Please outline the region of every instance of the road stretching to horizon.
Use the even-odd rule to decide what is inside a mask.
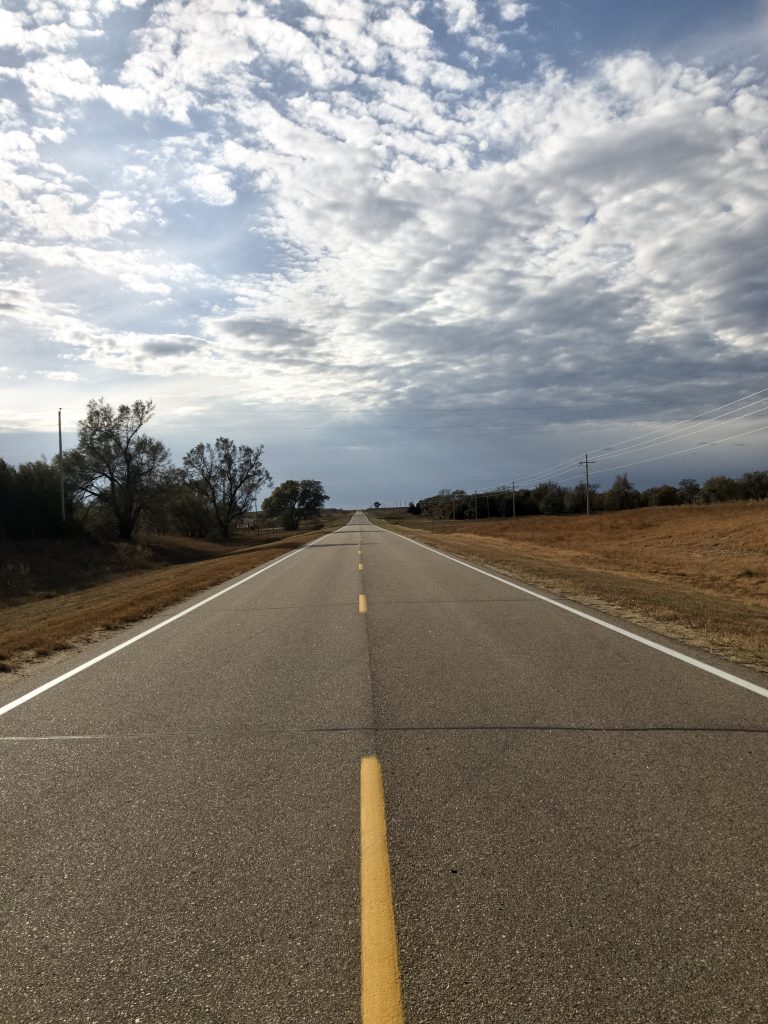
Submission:
[[[404,1015],[407,1024],[576,1024],[733,1024],[768,1020],[766,820],[768,801],[768,699],[374,526],[358,512],[348,526],[277,562],[191,611],[0,716],[2,842],[0,1016],[4,1024],[351,1023],[360,1020],[360,760],[381,764]],[[199,597],[76,653],[31,668],[1,690],[2,706],[200,602]],[[710,662],[765,688],[766,677],[708,658]]]

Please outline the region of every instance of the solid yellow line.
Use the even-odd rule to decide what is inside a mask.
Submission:
[[[366,595],[360,594],[359,597],[359,613],[367,613],[368,608]]]
[[[362,1024],[404,1024],[393,903],[387,846],[386,823],[382,774],[378,757],[364,757],[361,762],[360,789],[360,834],[361,852],[360,869],[361,891],[361,975],[362,979],[361,1008]]]

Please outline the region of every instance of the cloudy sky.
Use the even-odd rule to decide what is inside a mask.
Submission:
[[[6,0],[0,14],[0,456],[13,463],[56,451],[56,410],[61,405],[67,443],[91,396],[117,402],[153,397],[158,410],[151,426],[179,458],[192,444],[224,434],[241,443],[266,445],[266,462],[276,479],[309,476],[322,479],[335,503],[351,506],[421,497],[443,487],[484,488],[544,474],[569,478],[586,450],[597,454],[596,478],[608,485],[621,464],[639,485],[768,466],[768,400],[744,398],[768,387],[768,66],[768,8],[763,0],[537,0],[438,0],[431,2],[340,0]]]

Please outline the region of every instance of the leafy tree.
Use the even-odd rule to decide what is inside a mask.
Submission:
[[[149,516],[142,520],[142,527],[146,521],[155,533],[168,533],[202,539],[207,537],[216,530],[216,523],[208,501],[200,494],[188,486],[184,469],[175,467],[167,473],[161,502],[155,504]]]
[[[271,516],[280,517],[285,528],[291,530],[297,529],[303,519],[319,513],[328,497],[320,481],[319,480],[288,480],[279,485],[262,503],[262,510]]]
[[[678,487],[678,491],[681,503],[687,503],[691,504],[695,501],[701,490],[700,486],[696,480],[692,478],[685,478],[679,481]]]
[[[679,504],[680,500],[680,494],[679,489],[667,484],[650,488],[643,493],[643,496],[646,500],[649,506],[673,506]]]
[[[65,485],[65,500],[66,522],[62,522],[59,466],[57,457],[51,464],[44,458],[12,467],[0,459],[0,540],[7,539],[21,540],[58,537],[76,532],[77,528],[73,523],[71,495]]]
[[[754,471],[743,474],[739,481],[742,498],[748,500],[763,500],[768,498],[768,470]]]
[[[614,511],[638,508],[642,503],[642,497],[640,493],[629,480],[626,473],[617,476],[605,495],[605,510]]]
[[[580,482],[571,489],[567,489],[564,494],[564,511],[571,513],[586,513],[587,509],[587,488],[585,482]],[[598,490],[598,485],[590,483],[589,488],[589,496],[590,510],[595,511],[598,503],[595,500]]]
[[[733,478],[724,475],[720,475],[707,479],[701,488],[701,498],[708,503],[724,502],[738,500],[741,496],[739,483]]]
[[[0,458],[0,540],[13,535],[15,523],[15,469]]]
[[[232,520],[253,508],[259,489],[265,484],[271,483],[272,479],[262,462],[263,446],[253,448],[243,445],[238,446],[229,438],[219,437],[213,446],[201,442],[185,455],[183,461],[188,486],[205,500],[215,520],[221,539],[227,539]]]
[[[121,404],[116,410],[102,398],[89,401],[85,418],[78,423],[78,445],[66,454],[65,469],[72,480],[76,496],[89,505],[97,505],[109,510],[115,520],[120,538],[127,541],[131,540],[141,513],[149,508],[163,485],[164,474],[169,463],[169,452],[163,443],[143,433],[142,429],[154,413],[153,401],[136,400],[131,406]]]
[[[184,536],[203,539],[209,536],[215,525],[209,504],[202,495],[185,487],[171,496],[168,509],[170,515],[173,528]]]
[[[539,512],[545,515],[563,513],[565,505],[564,496],[564,488],[558,484],[552,481],[546,481],[539,484],[533,489],[532,494],[533,498],[537,504]]]

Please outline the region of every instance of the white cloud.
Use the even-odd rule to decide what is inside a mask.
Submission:
[[[230,184],[230,177],[218,168],[207,166],[200,166],[185,180],[185,187],[195,196],[212,205],[223,206],[228,205],[235,201],[236,195]]]
[[[715,352],[762,350],[764,302],[752,291],[768,212],[766,155],[751,134],[763,107],[724,78],[631,55],[606,64],[592,79],[570,81],[554,71],[535,84],[497,94],[491,106],[473,102],[451,122],[437,117],[431,127],[464,139],[464,147],[485,141],[506,149],[505,157],[448,171],[413,162],[355,163],[346,145],[316,135],[307,125],[332,123],[332,108],[294,103],[295,125],[265,118],[258,167],[271,181],[273,232],[299,246],[310,269],[258,284],[258,315],[291,324],[297,318],[326,342],[328,364],[375,366],[392,399],[404,385],[400,360],[406,359],[412,386],[421,363],[435,391],[434,361],[448,351],[465,362],[468,336],[472,338],[472,373],[462,361],[461,386],[501,398],[515,382],[567,381],[574,365],[602,368],[619,358],[629,372],[639,372],[650,357],[692,366],[703,331]],[[425,94],[412,88],[412,100],[409,133],[437,113]],[[381,140],[402,141],[391,129],[394,105],[373,107]],[[300,368],[317,394],[325,388],[324,376],[309,361]],[[283,159],[287,139],[294,137],[290,150],[313,155],[301,161]],[[742,256],[737,271],[720,257],[728,249]],[[211,322],[214,335],[227,336],[231,321]],[[403,86],[386,85],[390,101]]]
[[[37,106],[48,109],[54,107],[62,100],[80,102],[95,98],[99,93],[99,78],[94,68],[81,58],[68,58],[57,55],[50,55],[42,59],[28,63],[14,75],[26,88],[32,102]]]
[[[23,13],[0,8],[0,36],[4,46],[24,53],[46,51],[68,50],[75,46],[84,33],[74,25],[63,22],[30,26],[31,18]]]
[[[502,0],[499,4],[499,11],[502,18],[506,21],[513,22],[518,21],[524,18],[530,5],[527,3],[518,2],[518,0]]]
[[[481,20],[474,0],[442,0],[442,6],[445,12],[447,22],[450,31],[456,33],[463,33],[470,29],[478,26]]]
[[[218,288],[222,285],[215,277],[205,273],[193,263],[175,263],[160,259],[156,253],[141,250],[111,249],[71,243],[52,245],[37,244],[33,245],[0,240],[0,254],[7,262],[12,259],[23,259],[29,264],[38,264],[47,268],[63,268],[79,271],[91,278],[98,274],[100,288],[108,287],[109,279],[124,289],[141,294],[164,298],[183,289]]]
[[[77,381],[81,378],[77,373],[70,371],[36,371],[38,375],[43,377],[48,380],[66,382],[73,382]]]

